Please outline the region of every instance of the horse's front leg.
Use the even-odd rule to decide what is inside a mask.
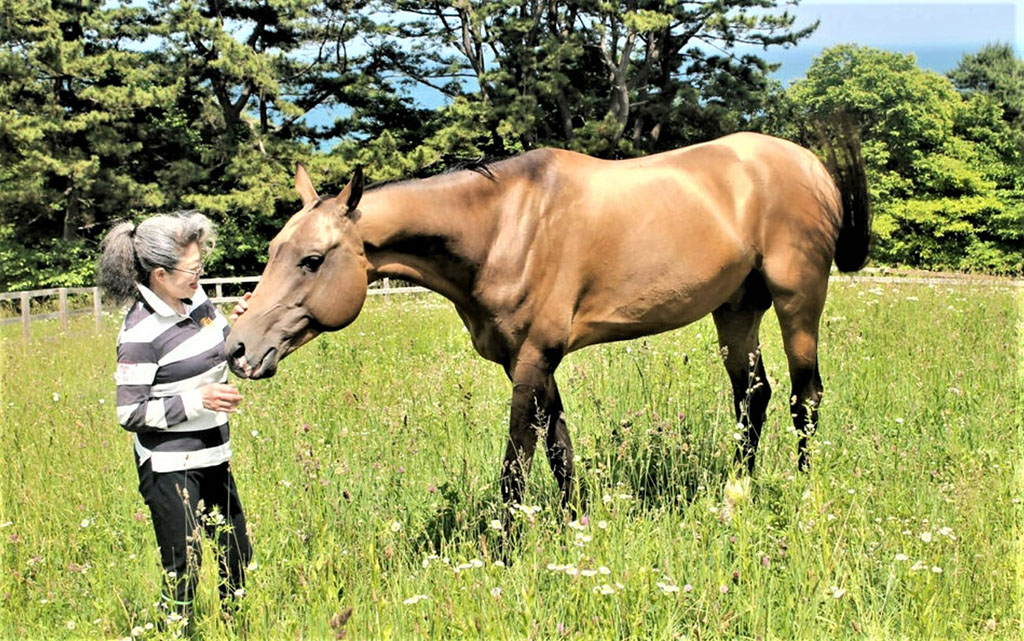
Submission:
[[[546,412],[546,451],[549,464],[561,491],[561,500],[562,508],[568,511],[571,518],[575,518],[576,506],[574,492],[575,488],[574,471],[574,457],[573,448],[566,424],[564,409],[553,373],[549,382],[549,389],[553,391],[549,396],[549,402]]]
[[[566,474],[571,485],[571,448],[559,447],[563,440],[559,437],[558,422],[561,416],[561,402],[554,384],[553,371],[558,364],[540,350],[524,349],[509,370],[513,386],[509,426],[509,437],[501,475],[502,498],[507,508],[522,503],[525,484],[539,436],[544,436],[549,447],[549,454],[558,451],[558,470],[555,475]],[[563,421],[561,431],[566,437],[563,442],[568,443]],[[559,478],[560,485],[565,492],[565,483]]]

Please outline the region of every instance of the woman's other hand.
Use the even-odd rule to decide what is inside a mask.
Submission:
[[[235,411],[238,405],[243,398],[235,386],[230,384],[210,384],[200,388],[204,408],[211,411],[231,413]]]

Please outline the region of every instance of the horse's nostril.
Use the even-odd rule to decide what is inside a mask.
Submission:
[[[245,347],[243,342],[239,342],[236,346],[232,351],[230,355],[232,359],[241,359],[245,354]]]

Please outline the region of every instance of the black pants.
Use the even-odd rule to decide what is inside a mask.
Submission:
[[[154,474],[148,461],[138,467],[140,483],[139,490],[150,510],[166,581],[161,599],[173,610],[188,616],[194,598],[201,558],[200,540],[204,532],[216,541],[220,549],[220,595],[222,600],[229,600],[244,584],[244,573],[253,553],[246,529],[246,522],[233,477],[227,462],[213,467]]]

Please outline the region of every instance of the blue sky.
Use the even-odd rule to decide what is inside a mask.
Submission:
[[[977,0],[972,2],[961,0],[883,0],[804,0],[799,6],[788,8],[797,18],[796,26],[804,26],[819,18],[822,22],[813,35],[796,46],[787,50],[776,49],[763,53],[764,57],[783,64],[775,76],[786,83],[804,74],[813,57],[829,46],[842,43],[852,43],[916,54],[919,66],[941,72],[947,71],[956,65],[963,53],[975,52],[989,42],[1005,42],[1013,44],[1019,57],[1024,50],[1024,0]]]

